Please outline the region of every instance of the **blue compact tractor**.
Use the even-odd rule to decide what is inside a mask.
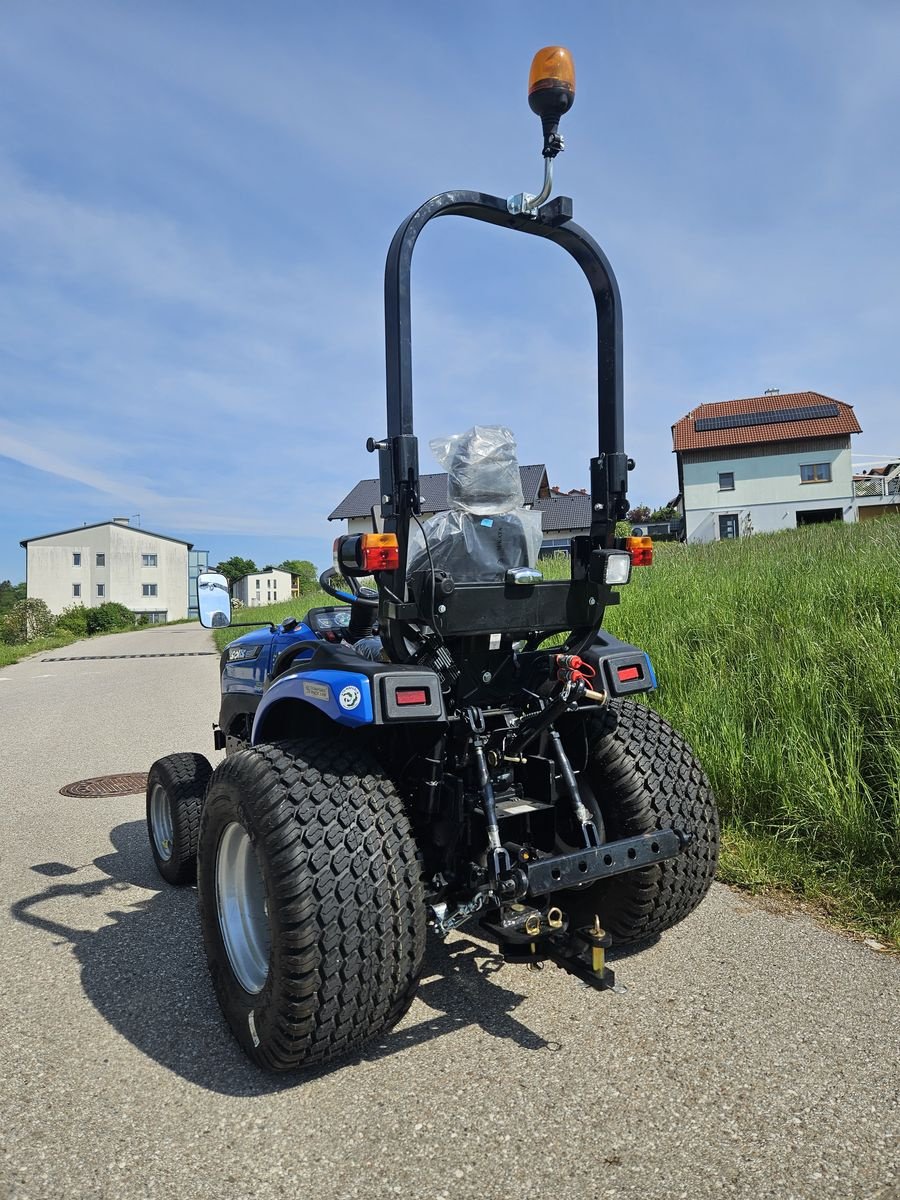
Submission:
[[[702,769],[683,740],[643,699],[656,685],[648,654],[604,632],[603,613],[653,551],[647,538],[616,540],[615,522],[625,515],[629,459],[623,449],[622,327],[617,281],[601,248],[572,219],[572,200],[550,196],[554,158],[564,148],[557,124],[574,99],[574,73],[568,51],[554,46],[538,52],[532,67],[528,101],[543,123],[544,188],[504,198],[473,191],[447,191],[426,201],[399,226],[388,252],[385,281],[387,435],[367,442],[379,461],[380,501],[372,510],[372,531],[338,538],[334,564],[320,579],[335,604],[238,637],[223,651],[216,747],[227,752],[215,770],[201,754],[174,754],[152,765],[146,813],[152,851],[161,875],[173,884],[197,883],[205,946],[216,994],[235,1036],[252,1060],[271,1070],[293,1070],[355,1052],[401,1019],[416,994],[428,928],[441,939],[462,926],[496,945],[506,962],[535,965],[548,960],[600,990],[616,986],[605,950],[649,941],[690,913],[707,893],[717,864],[718,822],[715,803]],[[540,514],[524,507],[512,436],[498,426],[478,426],[435,447],[448,472],[449,511],[423,518],[412,400],[410,270],[416,240],[429,222],[450,215],[553,242],[577,261],[593,296],[598,332],[598,443],[590,464],[590,529],[571,539],[569,578],[544,581],[539,568]],[[209,628],[231,624],[226,579],[212,573],[199,579],[201,619]]]

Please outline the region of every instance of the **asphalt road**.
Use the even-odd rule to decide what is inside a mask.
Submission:
[[[615,963],[625,995],[597,994],[552,967],[538,973],[498,964],[488,948],[460,931],[447,946],[432,945],[419,998],[400,1026],[359,1060],[299,1080],[266,1076],[244,1060],[218,1013],[203,961],[193,890],[172,890],[157,878],[146,843],[143,797],[76,800],[59,795],[61,785],[86,777],[147,770],[154,758],[179,748],[210,752],[217,683],[216,656],[46,661],[79,654],[195,654],[213,649],[210,636],[192,625],[95,639],[0,671],[0,787],[0,884],[3,900],[0,1000],[0,1197],[21,1200],[90,1197],[267,1197],[580,1198],[770,1197],[774,1200],[895,1200],[898,1190],[900,963],[795,915],[779,914],[717,885],[700,910],[654,946]]]

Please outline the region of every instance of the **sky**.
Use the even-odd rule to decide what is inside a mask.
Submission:
[[[566,44],[577,65],[577,100],[561,126],[568,148],[557,161],[555,192],[572,196],[575,216],[610,257],[623,297],[627,452],[636,460],[629,499],[661,506],[678,491],[670,425],[699,402],[811,389],[854,405],[864,432],[853,441],[855,454],[900,457],[900,9],[894,0],[681,0],[416,3],[196,0],[53,3],[48,0],[6,0],[0,49],[0,580],[25,578],[23,539],[123,515],[210,552],[211,563],[237,554],[263,564],[304,557],[325,568],[340,524],[326,517],[358,479],[378,474],[364,440],[385,434],[382,284],[385,253],[396,226],[429,195],[460,186],[503,196],[541,186],[540,125],[525,100],[530,59],[541,45]],[[554,245],[459,219],[432,223],[419,241],[413,266],[414,399],[421,471],[437,470],[427,440],[477,424],[504,423],[516,433],[521,463],[542,462],[562,490],[585,486],[596,439],[595,333],[590,295],[576,265]]]

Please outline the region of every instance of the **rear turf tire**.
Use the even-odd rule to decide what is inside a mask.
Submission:
[[[279,1072],[311,1066],[354,1052],[392,1026],[409,1008],[417,987],[425,941],[425,905],[419,856],[400,795],[372,758],[344,742],[326,738],[256,746],[230,755],[213,773],[203,811],[198,858],[198,886],[204,943],[215,991],[225,1017],[242,1048],[260,1067]]]
[[[627,700],[612,700],[580,731],[569,725],[567,739],[574,762],[587,760],[584,775],[601,809],[607,842],[671,827],[692,834],[692,843],[677,857],[602,881],[590,887],[560,893],[560,903],[576,926],[592,923],[596,914],[616,946],[643,942],[672,927],[696,908],[708,891],[716,869],[719,841],[719,823],[715,801],[704,771],[681,736],[653,708]]]
[[[152,854],[159,873],[168,882],[175,885],[192,884],[196,876],[196,860],[201,810],[212,767],[205,757],[196,753],[177,753],[155,761],[148,774],[146,798],[147,827]]]

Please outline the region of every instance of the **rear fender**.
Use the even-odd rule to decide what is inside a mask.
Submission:
[[[256,711],[251,740],[253,745],[264,739],[259,734],[265,723],[267,713],[276,705],[285,700],[300,701],[316,709],[338,725],[351,728],[372,724],[375,718],[370,681],[361,673],[321,669],[294,674],[286,674],[275,678],[265,692]]]

